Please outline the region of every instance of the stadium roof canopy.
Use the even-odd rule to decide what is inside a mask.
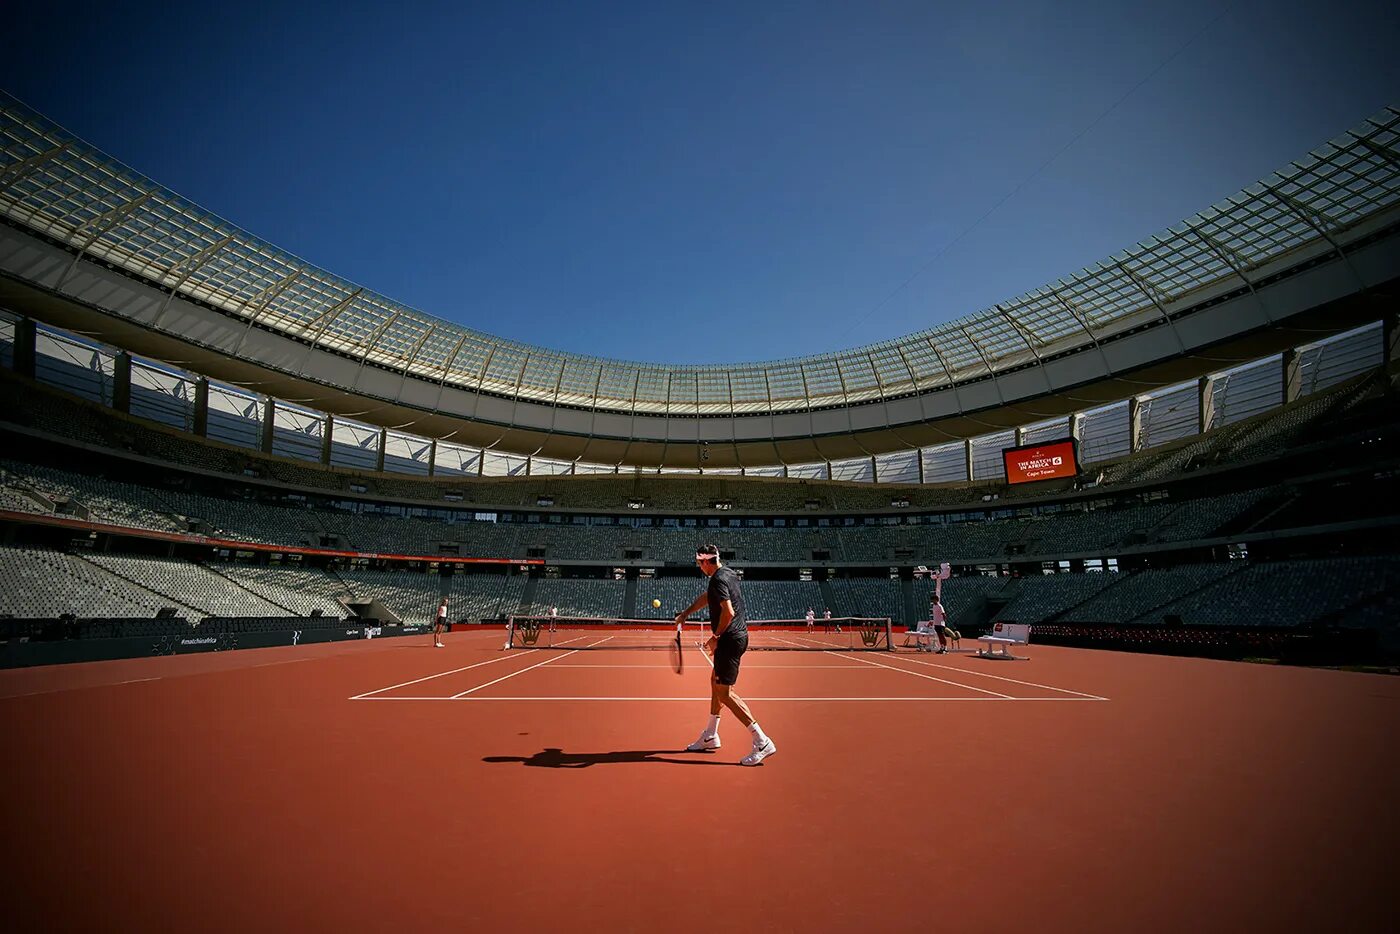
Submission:
[[[13,228],[37,235],[71,255],[72,268],[47,281],[25,269],[20,276],[57,292],[82,260],[110,267],[236,323],[245,337],[222,354],[260,364],[250,333],[269,333],[371,368],[444,389],[548,408],[663,419],[727,418],[737,422],[867,406],[958,389],[957,415],[975,408],[959,388],[992,379],[1001,405],[1012,401],[997,378],[1089,350],[1105,364],[1082,378],[1042,374],[1039,392],[1139,368],[1152,361],[1131,355],[1120,365],[1103,350],[1127,334],[1160,327],[1160,341],[1178,359],[1221,339],[1194,340],[1179,327],[1181,314],[1247,291],[1261,308],[1260,294],[1277,270],[1325,260],[1349,264],[1349,244],[1395,224],[1400,192],[1400,111],[1389,107],[1316,151],[1171,228],[1071,275],[981,311],[905,337],[831,353],[754,364],[661,365],[595,358],[506,340],[416,310],[305,261],[237,227],[111,158],[12,98],[0,94],[0,212]],[[934,421],[934,406],[885,412],[865,426],[872,429]],[[858,446],[866,452],[926,443],[928,436],[915,433]],[[553,433],[561,430],[553,416],[538,425],[514,414],[497,425]],[[309,357],[299,370],[323,385],[355,392],[361,382],[314,375]],[[476,403],[470,411],[420,403],[430,414],[491,419]],[[764,434],[737,428],[719,435],[735,442]],[[1375,277],[1358,274],[1350,290],[1364,293]],[[1284,316],[1264,309],[1263,318],[1273,326]],[[856,436],[863,430],[854,418],[845,429]],[[530,440],[506,446],[531,449]]]

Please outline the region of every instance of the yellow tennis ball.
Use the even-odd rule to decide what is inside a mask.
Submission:
[[[652,599],[652,606],[655,608],[661,608],[661,601],[658,599]]]

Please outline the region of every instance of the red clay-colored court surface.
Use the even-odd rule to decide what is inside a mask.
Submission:
[[[1392,677],[1032,646],[1030,662],[993,662],[964,655],[751,652],[738,685],[780,751],[759,768],[738,768],[750,737],[726,714],[718,753],[683,753],[706,719],[709,668],[695,651],[683,676],[671,673],[661,651],[500,651],[499,631],[451,635],[445,650],[401,639],[137,660],[0,672],[9,929],[182,931],[317,930],[1233,931],[1394,930],[1400,681]]]

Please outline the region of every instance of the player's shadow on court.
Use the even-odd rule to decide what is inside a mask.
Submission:
[[[639,750],[596,752],[568,752],[552,746],[530,756],[486,756],[482,761],[490,763],[518,763],[528,767],[555,768],[582,768],[600,764],[643,763],[657,763],[691,765],[729,765],[738,766],[738,762],[718,761],[699,753],[693,758],[669,758],[670,755],[684,752],[680,750]]]

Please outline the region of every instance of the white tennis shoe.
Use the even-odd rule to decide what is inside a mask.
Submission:
[[[777,752],[776,747],[770,737],[764,743],[755,743],[753,749],[749,755],[740,760],[740,764],[746,766],[755,766],[760,764],[764,759],[773,755]]]
[[[718,734],[702,733],[698,739],[686,747],[686,751],[692,752],[696,752],[708,750],[715,750],[721,748],[722,743]]]

